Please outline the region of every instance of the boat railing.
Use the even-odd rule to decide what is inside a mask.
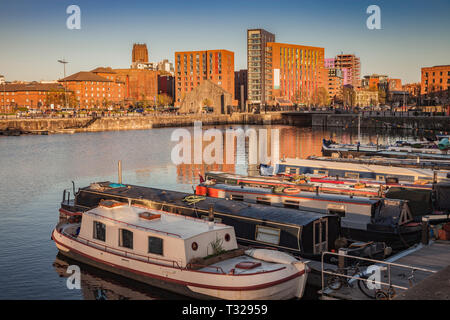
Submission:
[[[328,252],[323,252],[321,258],[321,283],[322,289],[320,292],[322,296],[327,295],[325,283],[325,275],[332,276],[339,278],[349,283],[356,281],[362,281],[375,287],[374,285],[379,288],[383,287],[387,289],[385,293],[386,297],[390,300],[395,294],[394,289],[406,290],[410,288],[391,283],[393,278],[391,269],[394,267],[410,270],[411,276],[408,280],[414,280],[414,272],[419,271],[435,274],[437,271],[419,267],[412,266],[380,260],[348,255],[344,253]],[[340,266],[336,266],[336,272],[329,269],[324,269],[325,256],[332,256],[337,257],[340,263],[346,259],[360,261],[356,265],[357,267],[360,263],[367,262],[372,263],[366,267],[356,268],[357,272],[351,276],[342,272],[347,268],[341,268]],[[387,282],[381,281],[381,271],[387,271]],[[380,272],[379,280],[375,274],[377,268]],[[376,292],[380,291],[385,292],[380,289],[376,289]],[[349,266],[350,269],[353,266]]]
[[[73,238],[88,245],[88,246],[92,246],[105,252],[113,253],[114,254],[118,254],[122,256],[139,260],[146,262],[153,263],[157,263],[167,265],[171,265],[175,268],[184,269],[180,265],[178,261],[167,259],[160,258],[136,253],[121,249],[105,245],[80,236],[76,237],[70,236]]]

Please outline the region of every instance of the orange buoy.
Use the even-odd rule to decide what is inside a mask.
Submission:
[[[283,192],[289,194],[295,194],[300,193],[300,189],[298,188],[297,188],[289,187],[291,188],[287,188],[283,189]]]

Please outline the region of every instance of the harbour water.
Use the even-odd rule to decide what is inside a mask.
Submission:
[[[78,188],[96,181],[117,181],[117,160],[123,160],[123,183],[155,187],[190,192],[198,181],[198,174],[210,170],[222,170],[243,174],[247,171],[247,164],[228,165],[175,165],[171,160],[171,151],[177,143],[170,140],[174,127],[148,130],[99,132],[65,135],[0,137],[0,289],[0,299],[175,299],[181,297],[81,265],[81,290],[69,290],[66,285],[67,265],[76,263],[57,256],[57,249],[49,238],[58,218],[58,212],[63,190],[68,188],[72,193],[72,180]],[[357,142],[357,132],[348,130],[327,131],[287,126],[264,127],[280,130],[280,157],[306,157],[310,155],[320,155],[322,139],[332,137],[338,142]],[[379,142],[404,140],[408,132],[379,133]],[[362,132],[362,143],[377,142],[377,132]],[[236,155],[247,159],[249,153],[246,148],[245,153]],[[228,127],[217,126],[224,132]],[[251,126],[256,129],[263,127]]]

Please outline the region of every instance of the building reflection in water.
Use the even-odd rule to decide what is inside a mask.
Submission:
[[[55,259],[53,266],[60,277],[67,278],[71,275],[65,272],[70,265],[79,265],[81,272],[81,287],[82,297],[86,300],[157,300],[161,299],[166,300],[173,300],[188,299],[182,296],[132,280],[77,262],[62,255],[58,254]]]

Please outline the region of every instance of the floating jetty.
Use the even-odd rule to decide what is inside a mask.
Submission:
[[[426,299],[430,297],[427,292],[431,292],[431,296],[435,296],[439,292],[448,298],[450,291],[450,285],[445,283],[438,283],[436,280],[449,273],[450,257],[450,241],[437,240],[427,245],[419,244],[409,249],[399,253],[384,261],[379,261],[371,265],[380,267],[381,273],[381,288],[379,292],[380,296],[386,295],[390,288],[392,296],[387,299]],[[323,273],[324,282],[324,288],[319,291],[322,299],[326,300],[330,299],[349,300],[370,300],[371,298],[364,294],[357,282],[359,278],[363,278],[362,275],[354,275],[354,279],[348,280],[350,285],[343,286],[337,290],[327,287],[327,278],[335,275]],[[323,271],[330,270],[330,265],[324,265]],[[336,269],[336,266],[331,266],[331,270]],[[315,269],[320,268],[316,262]],[[446,293],[442,293],[442,286]],[[443,273],[438,274],[439,271],[443,271]]]

